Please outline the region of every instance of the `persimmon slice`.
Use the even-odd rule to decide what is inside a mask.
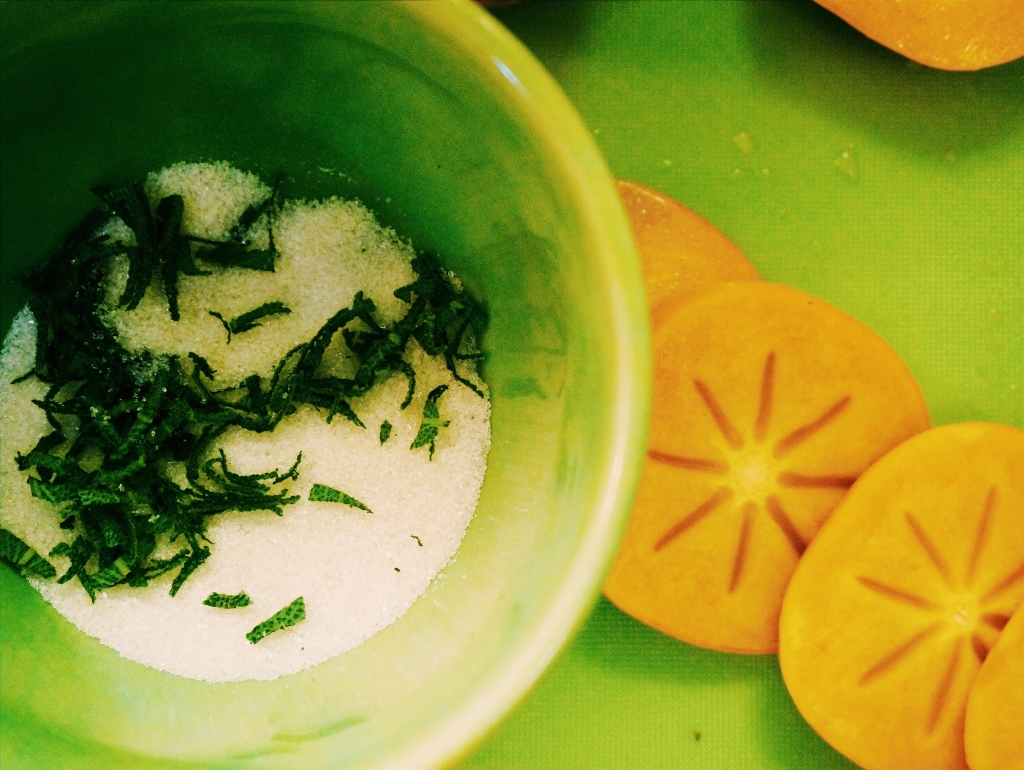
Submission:
[[[780,662],[784,680],[797,706],[810,725],[836,749],[868,770],[965,769],[964,714],[970,685],[1011,614],[1024,598],[1024,431],[1004,425],[968,423],[940,427],[916,436],[893,450],[864,473],[830,517],[804,555],[785,595],[780,625]]]
[[[724,235],[706,220],[674,200],[649,187],[634,182],[618,180],[618,189],[628,215],[642,268],[648,303],[652,312],[665,301],[682,292],[699,291],[719,282],[747,280],[759,280],[759,275],[740,250]]]
[[[777,650],[778,620],[783,594],[801,552],[850,485],[875,460],[903,440],[929,427],[926,408],[916,381],[894,351],[881,338],[843,312],[807,294],[780,284],[748,282],[726,284],[672,303],[653,333],[655,366],[652,414],[648,450],[638,493],[624,539],[604,587],[605,595],[626,613],[677,638],[701,646],[734,652],[769,653]]]
[[[1024,724],[1024,618],[1024,604],[1016,610],[980,668],[968,698],[965,723],[965,747],[968,764],[972,770],[1024,770],[1024,739],[1021,735]]]
[[[816,0],[820,4],[875,41],[915,61],[936,68],[951,70],[974,70],[999,64],[1024,56],[1024,11],[1019,0]]]

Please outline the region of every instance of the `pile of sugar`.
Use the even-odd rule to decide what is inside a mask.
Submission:
[[[418,375],[413,404],[399,410],[408,382],[395,376],[351,404],[367,426],[366,430],[338,417],[328,426],[321,412],[302,406],[271,433],[257,434],[234,428],[221,441],[233,470],[244,474],[288,468],[301,450],[300,478],[287,486],[302,499],[279,516],[269,512],[221,514],[210,519],[211,556],[172,599],[167,593],[173,572],[142,589],[118,586],[101,593],[93,605],[76,579],[63,585],[32,579],[33,585],[66,619],[129,659],[182,676],[219,682],[273,678],[301,670],[351,649],[400,617],[455,555],[479,498],[489,446],[489,403],[453,379],[441,360],[431,358],[412,342],[408,359]],[[288,203],[274,227],[274,241],[280,253],[275,273],[220,268],[212,277],[181,277],[181,322],[171,322],[162,290],[152,286],[135,312],[111,311],[108,317],[127,349],[203,355],[218,372],[217,385],[233,384],[252,372],[266,374],[287,350],[308,339],[361,289],[379,305],[378,321],[393,322],[406,308],[391,292],[412,279],[410,247],[378,224],[361,204],[332,200],[316,203]],[[31,368],[35,353],[35,320],[26,308],[16,318],[0,356],[0,523],[43,554],[73,534],[58,528],[52,506],[32,496],[14,454],[28,451],[48,429],[43,411],[30,403],[47,389],[34,377],[13,385],[11,381]],[[146,190],[153,199],[177,192],[185,198],[185,231],[220,239],[245,207],[270,193],[258,179],[222,164],[179,164],[149,177]],[[451,425],[439,435],[432,462],[425,448],[410,452],[428,391],[442,383],[450,386],[438,404]],[[207,312],[214,309],[228,319],[275,299],[284,302],[293,313],[267,319],[263,326],[227,340],[223,326]],[[252,646],[244,634],[299,596],[304,596],[307,619]],[[306,499],[314,482],[340,489],[366,504],[373,512]],[[253,604],[229,611],[201,604],[213,591],[230,594],[245,590]],[[126,264],[113,266],[108,296],[116,299],[125,280]],[[339,374],[352,365],[338,341],[329,350]],[[377,429],[385,419],[395,426],[383,447]],[[125,239],[131,234],[115,220],[108,231]],[[51,558],[60,575],[68,565],[65,558]]]

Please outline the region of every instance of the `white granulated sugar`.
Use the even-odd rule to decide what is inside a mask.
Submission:
[[[108,280],[108,320],[118,332],[120,343],[134,353],[148,348],[184,356],[193,351],[204,357],[217,373],[218,384],[233,386],[252,373],[267,375],[286,352],[309,339],[339,309],[349,306],[358,290],[377,304],[379,321],[391,323],[402,316],[407,305],[393,296],[393,290],[414,280],[410,264],[414,251],[391,230],[382,228],[367,209],[359,203],[334,199],[321,202],[288,202],[274,224],[274,242],[279,254],[273,273],[199,263],[214,274],[207,276],[178,276],[180,322],[171,321],[163,289],[154,281],[135,310],[114,309],[127,281],[128,260],[116,260]],[[215,240],[223,237],[247,206],[262,201],[271,191],[256,178],[223,164],[179,164],[149,177],[145,187],[153,202],[164,196],[177,193],[185,199],[184,231]],[[229,344],[224,327],[210,310],[229,320],[273,300],[283,302],[292,312],[267,318],[258,331],[234,336]],[[267,246],[265,221],[262,236],[254,239],[255,247]]]
[[[127,658],[174,674],[217,682],[273,678],[301,670],[353,648],[401,616],[454,556],[473,514],[481,488],[489,445],[489,402],[454,380],[442,361],[428,356],[413,342],[407,359],[418,375],[413,404],[401,411],[407,380],[397,375],[351,404],[368,428],[363,429],[338,416],[328,425],[322,412],[303,406],[270,433],[255,434],[233,427],[221,440],[232,471],[245,474],[289,468],[301,450],[299,477],[286,486],[302,499],[278,516],[270,512],[226,513],[211,518],[209,525],[212,555],[173,598],[167,595],[173,572],[140,589],[118,586],[101,593],[93,605],[78,582],[31,581],[65,618]],[[135,313],[115,311],[108,315],[126,347],[184,354],[194,349],[218,370],[218,386],[255,372],[263,374],[288,350],[307,339],[360,289],[378,303],[380,320],[392,322],[407,307],[390,294],[413,278],[410,247],[379,226],[360,204],[331,200],[320,203],[288,203],[275,225],[274,239],[281,253],[275,274],[232,269],[181,281],[181,322],[170,322],[163,293],[152,288]],[[34,319],[26,309],[16,317],[0,358],[0,508],[3,525],[43,554],[71,535],[57,527],[52,506],[32,497],[13,455],[28,451],[48,429],[43,411],[30,403],[47,389],[34,377],[14,385],[10,382],[30,369],[35,356]],[[150,177],[146,188],[154,199],[175,191],[185,198],[188,231],[219,238],[244,208],[269,193],[258,180],[223,164],[178,165]],[[215,309],[228,318],[277,299],[294,310],[226,343],[224,328],[206,312]],[[427,393],[441,383],[449,385],[438,406],[451,425],[439,434],[432,462],[426,447],[411,452]],[[251,645],[244,634],[300,596],[305,598],[306,620]],[[306,500],[315,482],[340,489],[370,507],[372,514],[345,505]],[[254,603],[231,611],[201,604],[213,591],[229,594],[245,591]],[[385,419],[394,424],[390,439],[381,447],[377,430]],[[67,566],[66,558],[51,558],[60,575]]]

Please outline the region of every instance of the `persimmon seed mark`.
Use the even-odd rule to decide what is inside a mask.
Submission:
[[[711,473],[718,475],[725,475],[729,470],[729,466],[723,461],[673,455],[652,450],[648,450],[648,457],[655,461],[678,468]]]
[[[980,662],[984,662],[989,652],[989,647],[978,634],[973,634],[971,640],[972,650]]]
[[[948,665],[939,686],[934,695],[927,725],[928,733],[934,732],[949,694],[959,663],[963,645],[957,644],[954,648]]]
[[[980,620],[984,623],[997,631],[1002,631],[1010,619],[1009,615],[998,613],[986,613],[981,616]]]
[[[656,552],[661,550],[691,527],[710,514],[732,496],[731,490],[723,487],[716,492],[665,533],[656,543],[653,550]]]
[[[953,584],[948,565],[938,549],[929,537],[921,525],[910,511],[906,511],[905,516],[907,523],[921,546],[934,566],[941,576],[948,587],[953,588]]]
[[[787,513],[782,506],[777,496],[771,495],[765,501],[766,510],[789,541],[797,555],[801,555],[806,548],[806,544]]]
[[[798,428],[775,444],[774,453],[775,457],[781,457],[788,453],[797,446],[821,430],[840,415],[849,405],[852,397],[848,395],[840,399],[825,411],[821,416],[809,423]]]
[[[847,489],[853,485],[857,477],[853,476],[827,475],[808,475],[789,472],[781,472],[778,477],[778,483],[782,486],[793,488],[828,488]]]
[[[749,548],[750,531],[753,521],[753,513],[751,509],[756,506],[753,502],[749,501],[743,507],[743,519],[728,591],[730,593],[734,592],[738,585],[747,559]]]
[[[939,605],[921,596],[893,587],[863,576],[858,576],[857,581],[866,587],[884,596],[920,609],[935,610],[940,609]]]
[[[997,495],[997,488],[993,485],[987,494],[973,548],[968,563],[965,578],[968,587],[972,584],[978,561],[986,543],[990,522],[994,512]]]
[[[859,684],[864,685],[891,668],[921,644],[940,630],[941,624],[937,623],[917,634],[905,643],[888,654],[860,677]]]
[[[995,585],[982,597],[981,602],[986,603],[1024,578],[1024,564],[1021,565],[1000,582]]]
[[[759,406],[754,429],[754,439],[759,442],[763,441],[769,427],[774,398],[775,354],[773,350],[767,356],[762,378]]]
[[[694,385],[712,416],[716,424],[729,446],[734,449],[742,448],[744,442],[741,435],[730,421],[710,390],[701,380],[694,380]]]

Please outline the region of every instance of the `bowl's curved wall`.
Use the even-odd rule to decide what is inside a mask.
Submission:
[[[0,252],[5,280],[44,255],[93,203],[87,190],[98,182],[132,178],[179,160],[226,160],[269,177],[281,168],[289,174],[290,195],[359,197],[419,248],[435,250],[488,304],[492,316],[485,373],[493,394],[493,442],[481,504],[457,558],[406,616],[362,646],[308,671],[274,681],[215,685],[173,677],[124,660],[64,621],[9,569],[0,569],[3,758],[4,767],[168,768],[191,762],[236,767],[432,766],[453,757],[485,732],[537,677],[594,598],[628,508],[645,436],[648,378],[646,310],[628,231],[610,178],[585,129],[550,78],[510,36],[470,3],[91,3],[10,4],[3,9],[4,49],[0,57]],[[25,298],[4,282],[2,329]]]

